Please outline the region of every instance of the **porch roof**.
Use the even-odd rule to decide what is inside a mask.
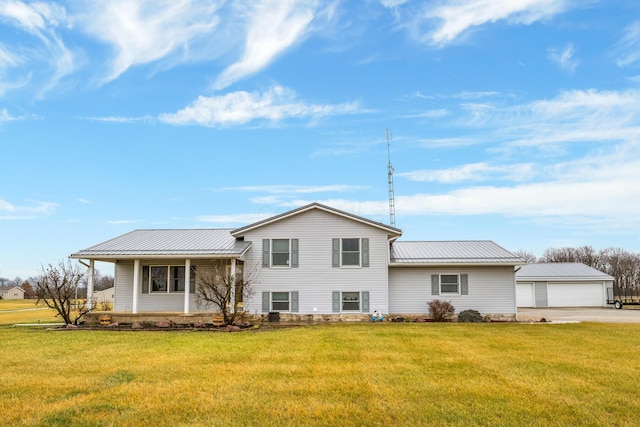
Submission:
[[[188,258],[228,257],[233,258],[242,257],[252,244],[235,238],[230,233],[231,229],[138,229],[72,254],[70,258],[82,258],[102,260],[111,260],[127,258],[151,258],[155,257]]]
[[[395,241],[391,248],[391,266],[402,266],[470,265],[519,265],[524,264],[524,260],[498,245],[492,241]]]

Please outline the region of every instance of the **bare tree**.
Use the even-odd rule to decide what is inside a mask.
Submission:
[[[232,273],[230,263],[214,262],[207,266],[198,265],[196,275],[196,296],[200,307],[212,306],[219,311],[225,324],[230,325],[239,324],[244,304],[249,302],[253,294],[253,279],[254,271],[244,271],[244,265],[239,263],[236,267],[235,274]]]
[[[79,319],[85,314],[90,311],[90,306],[85,299],[78,301],[76,298],[78,289],[85,274],[78,264],[74,264],[70,261],[64,262],[60,261],[57,267],[50,264],[45,268],[43,267],[36,286],[37,304],[43,303],[50,308],[55,309],[62,318],[66,324],[77,324]]]
[[[108,289],[114,287],[114,277],[110,275],[101,275],[95,279],[94,287],[94,291],[96,291]]]
[[[528,264],[536,263],[537,261],[537,256],[532,253],[525,250],[518,250],[513,253],[523,259]]]

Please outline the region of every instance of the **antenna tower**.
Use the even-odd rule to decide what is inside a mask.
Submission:
[[[390,153],[390,144],[392,139],[392,135],[390,130],[386,128],[386,136],[388,151],[388,182],[389,202],[390,224],[393,227],[395,227],[395,209],[394,190],[393,175],[394,169],[391,162]]]

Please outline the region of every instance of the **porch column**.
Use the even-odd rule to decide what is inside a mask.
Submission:
[[[93,310],[93,300],[94,278],[94,270],[95,272],[94,264],[95,260],[91,259],[89,261],[88,275],[87,290],[87,308],[89,312]],[[77,305],[77,300],[76,303]]]
[[[191,261],[190,259],[185,259],[185,282],[184,289],[185,287],[184,294],[184,314],[188,314],[189,312],[190,293]]]
[[[139,287],[140,265],[140,259],[134,259],[133,285],[132,306],[132,313],[137,315],[138,311],[138,299]]]
[[[234,257],[231,261],[230,270],[230,275],[233,281],[233,284],[231,288],[231,299],[230,303],[232,308],[235,307],[236,289],[236,260]]]

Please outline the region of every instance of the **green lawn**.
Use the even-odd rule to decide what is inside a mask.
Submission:
[[[208,332],[133,332],[0,328],[0,358],[4,363],[0,375],[0,411],[2,422],[11,425],[131,425],[168,426],[181,425],[224,426],[336,425],[347,426],[484,425],[524,426],[583,425],[637,425],[640,419],[640,401],[637,397],[640,374],[640,324],[374,324],[342,324],[236,333]]]

